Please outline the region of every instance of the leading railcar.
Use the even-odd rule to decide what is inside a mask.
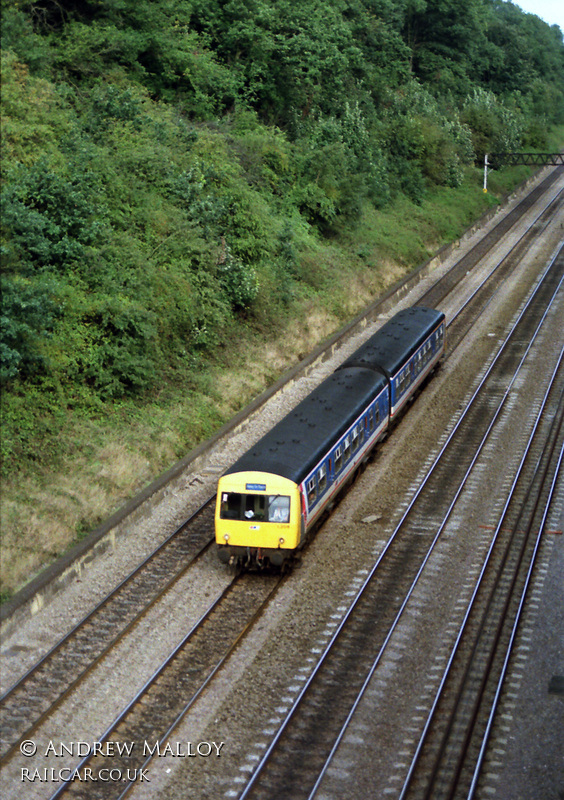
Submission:
[[[415,306],[399,312],[371,337],[292,411],[235,463],[219,480],[215,518],[215,534],[219,557],[223,562],[248,566],[281,565],[290,560],[303,545],[322,514],[334,501],[340,491],[444,355],[445,341],[445,314],[433,309]]]

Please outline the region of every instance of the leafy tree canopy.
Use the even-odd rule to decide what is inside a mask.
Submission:
[[[275,0],[2,0],[2,224],[0,238],[3,274],[1,376],[8,397],[24,394],[31,385],[71,402],[80,391],[102,400],[147,392],[165,379],[186,381],[204,353],[215,353],[224,335],[242,320],[252,325],[271,324],[292,300],[315,290],[321,279],[303,266],[305,245],[355,227],[367,203],[379,209],[402,194],[419,203],[430,187],[456,187],[473,161],[492,149],[542,147],[549,126],[564,121],[564,51],[561,32],[504,0]]]

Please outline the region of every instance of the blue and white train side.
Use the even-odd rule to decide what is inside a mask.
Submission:
[[[443,357],[445,348],[445,316],[441,311],[417,306],[399,312],[371,337],[330,376],[230,468],[219,480],[215,520],[216,541],[222,562],[263,566],[269,563],[280,566],[302,547],[324,511],[332,504],[340,491]]]

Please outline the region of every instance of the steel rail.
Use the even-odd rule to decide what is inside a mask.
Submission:
[[[511,633],[510,640],[496,689],[495,695],[490,712],[468,794],[466,800],[472,800],[475,794],[494,720],[513,649],[514,642],[517,634],[533,572],[553,497],[564,458],[564,451],[561,451],[550,489],[549,496],[539,528],[537,539],[531,560]]]
[[[391,637],[398,624],[423,570],[444,528],[476,462],[505,404],[511,388],[517,377],[534,340],[537,336],[548,313],[547,308],[528,346],[515,371],[514,375],[503,396],[461,483],[431,544],[428,552],[399,610],[379,653],[372,666],[354,704],[351,709],[313,788],[309,795],[308,800],[313,800],[315,795],[341,741],[380,661]],[[527,308],[528,304],[515,323],[492,364],[470,401],[464,414],[460,419],[437,457],[440,458],[473,402]],[[387,549],[403,524],[414,502],[437,464],[437,459],[431,466],[427,475],[416,493],[412,502],[407,508],[375,566],[376,567]],[[553,296],[552,303],[562,283],[562,279]],[[360,591],[364,591],[364,586],[371,578],[372,572]],[[399,799],[403,798],[403,793]]]
[[[514,494],[535,435],[540,425],[543,413],[545,408],[563,357],[564,351],[562,351],[557,365],[554,370],[544,396],[532,430],[530,434],[501,512],[499,520],[493,533],[491,541],[463,618],[440,682],[436,692],[434,700],[429,711],[400,794],[398,800],[405,800],[416,767],[441,696],[456,656],[472,611],[473,611],[484,577],[504,523],[508,508],[513,500]]]
[[[70,637],[84,624],[98,612],[101,607],[105,605],[112,596],[116,593],[153,558],[155,554],[165,546],[179,531],[176,531],[151,554],[105,598],[101,601],[96,608],[87,615],[57,644],[15,684],[0,698],[0,703],[4,702],[23,680],[27,678],[45,662],[48,658],[53,656]],[[123,630],[100,654],[63,693],[59,699],[63,699],[85,674],[103,658],[109,650],[121,637],[127,633],[153,603],[183,574],[184,570],[171,579],[167,584],[155,597]],[[54,706],[52,706],[34,725],[31,731],[36,728]],[[538,220],[550,205],[550,203],[537,217],[530,227]],[[212,538],[206,547],[213,542]],[[556,201],[552,200],[551,204]],[[529,230],[524,236],[528,234]]]
[[[232,588],[239,575],[238,573],[230,585],[225,588],[219,597],[215,599],[179,643],[171,651],[164,661],[138,691],[132,699],[96,741],[104,742],[136,705],[158,678],[192,638],[206,620],[220,605]],[[49,799],[54,800],[67,791],[69,782],[65,781]],[[90,753],[82,758],[74,771],[81,770],[91,758]]]
[[[332,336],[315,350],[308,363],[313,363],[330,355],[339,347],[340,343],[350,337],[352,331],[362,328],[376,318],[377,310],[382,307],[395,295],[401,296],[402,288],[417,285],[416,277],[428,262],[425,262],[398,284],[391,288],[385,295],[372,303],[343,329]],[[557,170],[553,170],[548,176],[512,209],[506,215],[486,236],[490,236],[495,231],[499,230],[509,218],[513,219],[524,207],[531,204],[530,197],[547,190],[556,178]],[[179,474],[181,468],[185,468],[193,454],[189,454],[148,487],[149,495],[153,492],[160,490]],[[289,380],[288,376],[295,371],[295,367],[276,382],[273,386],[263,392],[252,405],[255,411]],[[14,613],[26,600],[21,599],[7,615],[2,612],[11,607],[13,601],[8,601],[0,611],[2,621],[9,619],[10,613]],[[218,437],[227,435],[233,423],[229,423],[209,441],[214,443]],[[136,509],[141,503],[140,495],[131,500],[125,508],[131,506]],[[437,283],[447,278],[456,268],[456,263]],[[236,416],[238,426],[245,418],[243,412]],[[206,450],[204,444],[197,449],[199,455]],[[125,510],[120,510],[116,515],[126,518]],[[99,534],[101,529],[96,529],[91,535]],[[142,492],[143,497],[148,492]],[[99,536],[94,539],[97,543]],[[479,246],[475,245],[472,250]]]
[[[166,550],[209,505],[209,499],[172,533],[110,592],[35,664],[4,693],[0,700],[0,706],[4,706],[31,681],[40,677],[39,673],[47,668],[61,653],[66,657],[63,650],[70,646],[88,626],[96,625],[96,617],[101,615],[123,592],[129,586],[142,575],[157,558],[161,557]],[[15,752],[22,738],[29,737],[70,692],[76,687],[123,637],[140,621],[159,600],[204,554],[213,542],[213,537],[193,554],[185,556],[187,562],[163,583],[159,587],[134,614],[131,619],[104,643],[99,651],[70,682],[66,683],[54,700],[8,747],[0,759],[0,764],[5,764]]]
[[[487,257],[486,256],[493,250],[535,205],[552,186],[558,176],[558,170],[554,171],[502,219],[499,223],[488,232],[440,278],[427,289],[422,296],[422,301],[434,307],[458,287],[458,279],[462,279]],[[551,210],[561,193],[561,191],[548,202],[522,235],[516,245],[511,248],[504,258],[509,258],[531,235],[533,227],[545,213]]]
[[[173,649],[167,657],[97,740],[102,743],[110,739],[117,729],[123,725],[159,680],[165,677],[168,669],[209,619],[221,606],[233,591],[237,583],[245,578],[245,573],[237,572],[229,586],[225,588],[219,597],[215,599],[191,629]],[[289,573],[279,575],[273,586],[266,590],[266,595],[260,602],[242,628],[208,673],[205,679],[168,724],[166,730],[158,735],[159,746],[165,743],[169,736],[209,685],[262,614],[264,609],[288,578]],[[80,788],[75,785],[71,778],[60,785],[56,792],[49,799],[55,800],[74,788]],[[83,769],[92,758],[92,754],[87,754],[72,771],[74,775]],[[136,783],[134,779],[126,784],[120,793],[119,798],[125,796]],[[149,755],[137,769],[143,769],[152,759],[154,755]],[[110,786],[106,784],[97,788],[109,790]]]
[[[527,229],[508,253],[507,253],[497,262],[484,279],[475,289],[460,308],[450,318],[449,323],[449,327],[451,327],[477,296],[491,279],[495,278],[497,271],[510,259],[514,257],[515,253],[526,241],[530,236],[533,228],[550,208],[557,202],[561,203],[564,189],[561,189],[554,199],[552,199],[531,223]],[[486,309],[493,300],[495,294],[487,300],[485,305],[480,308],[482,312]],[[552,219],[546,222],[545,227],[549,225]],[[453,348],[449,353],[453,352],[457,348]],[[538,232],[534,232],[536,237]]]
[[[355,598],[332,636],[314,669],[297,696],[293,704],[240,796],[238,800],[246,800],[286,729],[320,670],[345,626],[352,615],[361,598],[417,500],[443,456],[444,452],[453,439],[474,402],[509,342],[514,332],[531,305],[555,261],[556,256],[544,271],[539,281],[518,316],[460,417],[436,457],[403,514],[399,522],[359,590]],[[480,452],[507,399],[510,388],[513,384],[527,354],[540,330],[548,311],[545,311],[512,379],[488,428],[480,446]],[[431,544],[429,552],[415,578],[407,598],[404,601],[376,660],[377,664],[395,628],[427,560],[440,535],[439,531]],[[310,799],[315,795],[321,779],[335,751],[334,747],[310,795]],[[352,717],[351,711],[338,737],[340,742]],[[472,460],[470,467],[462,482],[465,483],[472,467],[478,457],[478,452]],[[448,510],[448,517],[452,512],[452,508],[462,489],[462,484]],[[368,684],[366,680],[355,705],[355,709]],[[555,298],[558,289],[552,294]],[[562,283],[561,277],[559,287]]]

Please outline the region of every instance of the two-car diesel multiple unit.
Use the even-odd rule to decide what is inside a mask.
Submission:
[[[445,344],[445,315],[441,312],[421,306],[402,310],[390,320],[226,472],[219,480],[215,521],[219,557],[223,562],[262,566],[270,563],[279,567],[304,545],[308,534],[355,470],[385,433],[388,427],[443,356]]]

